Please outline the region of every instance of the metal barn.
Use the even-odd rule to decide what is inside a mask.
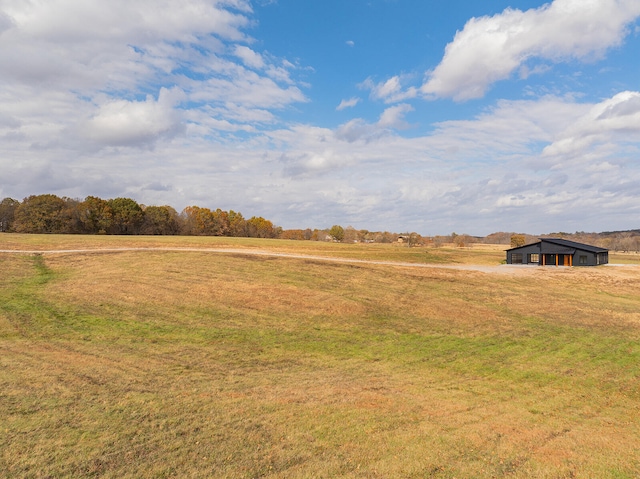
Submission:
[[[594,266],[608,263],[608,250],[603,248],[557,238],[541,238],[539,242],[523,246],[513,248],[506,250],[506,258],[507,264],[535,264],[543,266]]]

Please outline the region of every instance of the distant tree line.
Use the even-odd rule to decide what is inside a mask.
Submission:
[[[145,206],[129,198],[102,199],[91,195],[83,200],[45,194],[29,196],[21,202],[11,198],[4,198],[0,203],[0,232],[33,233],[135,235],[185,235],[245,237],[353,243],[395,243],[410,246],[426,246],[441,247],[445,245],[468,247],[476,243],[501,244],[515,246],[536,242],[539,236],[509,232],[498,232],[482,237],[454,233],[430,237],[424,237],[414,232],[400,233],[360,230],[347,226],[334,225],[326,229],[292,229],[284,230],[265,218],[254,216],[246,220],[240,212],[189,206],[179,213],[170,206]],[[619,251],[640,251],[640,230],[593,233],[578,232],[574,233],[561,232],[545,234],[540,237],[558,237]]]
[[[30,196],[21,201],[5,197],[0,203],[0,232],[48,234],[96,234],[119,235],[185,235],[278,238],[295,240],[328,241],[350,243],[388,243],[401,242],[410,246],[423,245],[424,239],[416,233],[373,232],[335,225],[326,229],[296,229],[284,230],[263,217],[244,218],[240,212],[217,210],[195,206],[188,206],[179,213],[172,206],[145,206],[130,198],[103,199],[95,196],[89,196],[82,200],[48,194]]]
[[[382,232],[378,231],[374,232],[365,229],[357,230],[351,226],[343,227],[339,225],[334,225],[330,228],[326,229],[291,229],[282,231],[280,238],[294,240],[327,241],[345,243],[401,243],[410,246],[416,246],[425,244],[426,239],[414,232],[410,233],[395,233],[386,231]]]
[[[129,198],[102,199],[94,196],[89,196],[83,200],[61,197],[51,194],[29,196],[21,202],[10,198],[3,199],[0,203],[0,232],[67,234],[155,235],[199,235],[274,238],[281,236],[281,228],[274,226],[272,222],[261,217],[244,218],[241,213],[233,211],[213,210],[196,206],[189,206],[180,213],[170,206],[144,206]]]
[[[580,231],[574,233],[562,232],[554,232],[535,236],[528,234],[520,234],[505,232],[493,233],[481,239],[480,242],[491,244],[500,244],[509,245],[512,247],[538,242],[539,238],[560,238],[609,249],[609,250],[629,252],[640,252],[640,230],[632,230],[608,232],[591,233]]]

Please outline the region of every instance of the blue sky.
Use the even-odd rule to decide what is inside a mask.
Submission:
[[[49,193],[77,198],[126,196],[148,205],[170,204],[179,210],[189,205],[236,210],[247,216],[261,215],[286,228],[322,228],[337,224],[368,230],[415,231],[425,235],[456,233],[483,235],[497,231],[537,233],[631,229],[640,225],[640,0],[466,1],[431,2],[420,0],[111,0],[51,0],[45,1],[0,0],[0,196],[21,199],[32,194]]]

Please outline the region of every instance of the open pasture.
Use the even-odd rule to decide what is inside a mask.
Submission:
[[[208,249],[227,248],[412,263],[499,265],[505,247],[482,247],[460,250],[221,238],[82,237],[1,235],[0,249],[27,250],[126,248],[189,248],[203,251],[110,251],[99,253],[28,254],[0,253],[0,477],[44,477],[399,478],[567,477],[632,478],[640,476],[640,271],[635,265],[591,268],[521,268],[516,275],[471,270],[333,262],[299,258],[212,253]]]

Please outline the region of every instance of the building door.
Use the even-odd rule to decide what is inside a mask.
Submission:
[[[570,262],[571,256],[569,255],[563,255],[563,265],[566,266],[571,266]]]

